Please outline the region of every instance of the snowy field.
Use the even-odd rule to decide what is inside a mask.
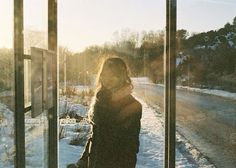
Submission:
[[[159,107],[152,107],[143,100],[137,97],[134,92],[134,96],[141,102],[143,109],[143,113],[141,122],[140,143],[140,148],[138,155],[137,168],[142,168],[163,167],[164,153],[164,120],[158,108]],[[74,124],[66,125],[63,126],[63,135],[59,142],[59,168],[65,168],[67,164],[74,163],[78,160],[83,150],[90,127],[90,125],[85,121],[83,120]],[[14,113],[5,105],[0,103],[0,117],[1,121],[0,134],[1,135],[0,142],[0,168],[13,168],[14,148],[14,122],[13,124]],[[43,167],[43,163],[46,158],[46,153],[45,152],[47,148],[43,135],[44,135],[45,124],[37,125],[30,125],[26,125],[26,161],[27,167],[36,167],[38,168]],[[193,168],[198,167],[207,168],[214,167],[196,148],[177,132],[176,139],[176,168]],[[66,111],[71,111],[81,116],[85,116],[88,109],[88,107],[77,103],[73,103],[70,98],[60,97],[60,111],[59,115],[61,115]],[[132,80],[135,82],[146,82],[151,85],[147,78],[141,78]],[[73,145],[69,144],[76,139],[82,140],[79,144]],[[79,90],[84,88],[82,85],[75,88]],[[46,120],[42,115],[41,121]]]
[[[9,110],[9,108],[5,105],[1,103],[0,104],[0,120],[1,118],[0,125],[0,168],[5,168],[5,167],[9,168],[13,168],[14,167],[13,164],[14,150],[15,152],[14,145],[14,123],[12,122],[14,117],[13,116],[13,112]]]
[[[164,128],[163,117],[159,111],[158,112],[158,107],[151,107],[140,99],[138,99],[142,104],[143,110],[143,114],[141,122],[140,142],[140,146],[138,155],[137,168],[144,168],[163,167],[164,151]],[[210,164],[206,158],[185,139],[177,133],[177,138],[176,161],[176,168],[195,168],[200,167],[209,168],[214,166]],[[59,144],[60,154],[60,167],[65,168],[67,164],[76,162],[80,156],[80,155],[83,150],[83,146],[75,146],[69,145],[72,138],[73,140],[74,133],[72,128],[67,128],[67,135],[72,135],[65,138],[61,139]],[[85,111],[79,107],[78,112],[82,110],[82,114]]]
[[[151,107],[142,100],[138,99],[142,104],[143,108],[143,114],[141,122],[140,145],[140,150],[138,154],[137,168],[163,167],[164,149],[164,137],[163,118],[158,111],[157,107]],[[72,125],[65,125],[64,138],[60,139],[59,144],[59,168],[65,168],[67,164],[76,162],[80,155],[83,150],[83,146],[81,144],[80,146],[70,145],[71,140],[78,136],[83,137],[85,136],[84,133],[87,133],[90,127],[85,121],[83,121]],[[42,129],[41,127],[37,127],[29,128],[29,127],[25,130],[28,131],[27,135],[34,135],[34,138],[31,137],[32,141],[27,143],[27,148],[26,153],[27,159],[27,167],[42,167],[43,157],[43,138],[41,133]],[[191,144],[186,143],[183,139],[182,142],[177,142],[183,145],[176,145],[180,147],[180,148],[176,150],[176,167],[181,168],[209,167],[213,167],[202,156],[201,160],[197,154],[200,153],[195,149],[189,147],[189,151],[186,151],[186,146],[191,146]],[[4,128],[1,128],[1,135],[0,156],[1,158],[0,167],[4,167],[8,168],[13,167],[13,157],[14,153],[12,132],[13,128],[13,124],[6,124]],[[11,123],[12,113],[5,105],[2,104],[0,105],[5,121]],[[76,104],[70,104],[72,109],[79,114],[84,115],[88,107]],[[75,129],[80,129],[80,132],[76,132]],[[63,102],[61,105],[63,106]]]

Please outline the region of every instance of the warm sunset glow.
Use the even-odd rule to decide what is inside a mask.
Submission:
[[[118,1],[104,0],[69,0],[71,1],[58,0],[58,30],[59,44],[67,47],[75,51],[82,51],[86,46],[97,44],[102,44],[105,42],[113,40],[113,32],[128,28],[139,32],[143,30],[163,30],[165,26],[165,5],[163,0],[150,0],[146,1],[140,0],[122,0]],[[177,20],[178,28],[183,28],[191,32],[200,32],[219,28],[227,22],[230,22],[236,14],[236,2],[233,0],[220,1],[222,0],[183,0],[178,1]],[[24,4],[25,12],[25,27],[33,30],[44,31],[47,27],[47,23],[46,19],[47,15],[47,0],[33,0],[35,1],[25,0]],[[0,0],[0,21],[1,25],[0,38],[0,47],[12,47],[13,43],[13,0]]]

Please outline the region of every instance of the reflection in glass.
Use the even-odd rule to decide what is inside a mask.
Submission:
[[[0,167],[13,168],[14,166],[15,149],[15,145],[14,141],[15,137],[14,127],[15,129],[14,120],[14,93],[15,95],[14,88],[14,64],[13,41],[13,0],[0,0],[0,21],[1,25],[0,38],[1,38],[0,43]]]
[[[26,167],[37,167],[39,168],[48,166],[48,112],[44,105],[45,103],[43,97],[44,95],[42,87],[43,85],[43,69],[46,70],[43,64],[43,50],[37,52],[31,47],[37,47],[42,49],[47,49],[47,21],[48,23],[47,14],[48,7],[47,9],[48,0],[24,0],[24,54],[26,54],[28,59],[24,59],[24,78],[25,100],[25,107],[30,107],[25,114],[25,141],[26,163]]]
[[[25,100],[24,98],[25,104],[25,108],[29,107],[30,105],[31,107],[31,60],[24,60],[24,94]]]
[[[34,118],[32,118],[30,112],[25,113],[25,128],[26,134],[25,138],[26,144],[25,146],[26,150],[26,167],[36,167],[38,168],[43,167],[47,167],[48,163],[47,158],[48,160],[48,149],[47,151],[48,145],[48,126],[47,113],[45,110],[45,112],[41,114]]]
[[[235,155],[236,151],[235,144],[236,120],[236,88],[236,80],[235,76],[236,72],[236,63],[235,59],[236,51],[236,28],[236,15],[234,11],[236,5],[235,1],[227,1],[227,3],[216,3],[212,1],[207,1],[203,4],[199,2],[187,2],[183,4],[179,0],[179,16],[178,25],[180,25],[177,32],[177,39],[178,43],[176,64],[177,72],[177,111],[176,115],[177,125],[177,147],[181,145],[181,149],[187,149],[186,155],[194,155],[194,161],[204,168],[204,166],[229,167],[235,167],[236,161]],[[228,13],[224,17],[219,13]],[[195,11],[201,8],[201,13]],[[213,17],[218,19],[211,19]]]

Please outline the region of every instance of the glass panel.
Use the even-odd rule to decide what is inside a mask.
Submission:
[[[178,45],[176,62],[177,74],[177,135],[176,150],[180,152],[186,150],[181,154],[193,157],[193,162],[199,164],[200,167],[207,167],[210,165],[218,167],[235,167],[236,163],[235,152],[236,154],[236,100],[236,92],[235,88],[236,84],[236,56],[236,14],[235,9],[236,5],[236,1],[229,0],[223,1],[212,1],[178,1],[178,30],[177,35]]]
[[[25,115],[25,129],[26,133],[25,137],[26,143],[25,147],[26,149],[26,167],[35,167],[39,168],[43,167],[47,167],[48,151],[48,126],[47,113],[45,112],[41,114],[34,118],[31,117],[31,112],[27,112]]]
[[[43,91],[44,86],[43,81],[46,81],[42,78],[46,75],[42,74],[46,71],[45,62],[47,56],[46,51],[42,49],[47,49],[47,21],[48,23],[47,14],[47,6],[48,0],[33,0],[35,1],[28,0],[24,0],[24,53],[30,56],[31,60],[27,59],[24,60],[24,78],[25,100],[25,107],[32,107],[25,114],[25,140],[26,162],[26,167],[37,167],[39,168],[48,166],[48,113],[45,100],[43,97],[45,94]],[[35,49],[35,47],[40,48],[40,49]]]
[[[13,0],[0,0],[0,21],[1,25],[0,34],[0,88],[0,167],[12,168],[14,167],[15,147],[15,142],[14,144],[15,137],[14,126],[15,128],[14,121],[14,93],[15,95],[14,88],[14,62],[13,39]]]
[[[29,107],[30,105],[31,107],[31,62],[30,60],[26,60],[25,58],[24,63],[24,90],[25,104],[25,108]]]
[[[48,3],[47,5],[48,0],[33,0],[35,1],[29,0],[24,0],[24,53],[30,56],[31,52],[31,47],[36,47],[46,49],[48,48],[47,35],[47,28],[48,22],[47,18],[48,10]]]
[[[122,1],[112,1],[108,0],[98,1],[66,1],[60,0],[58,3],[58,15],[59,39],[59,57],[60,99],[60,129],[59,155],[60,167],[64,167],[68,164],[77,162],[83,150],[89,134],[89,127],[87,115],[91,99],[95,92],[95,79],[103,58],[115,55],[125,60],[130,69],[130,76],[135,89],[131,93],[142,105],[142,113],[141,128],[139,138],[140,145],[137,157],[137,167],[163,167],[164,153],[164,116],[163,112],[164,92],[163,57],[164,50],[165,24],[165,1],[134,1],[130,0]],[[191,165],[186,157],[178,153],[178,166]]]

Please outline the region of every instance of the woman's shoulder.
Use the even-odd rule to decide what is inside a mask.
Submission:
[[[131,95],[130,95],[128,103],[123,107],[120,113],[126,118],[126,117],[133,116],[140,116],[141,118],[142,112],[142,104],[136,99]]]
[[[129,104],[127,104],[133,108],[131,109],[133,109],[138,112],[142,110],[142,105],[134,96],[130,95],[130,100],[131,100]]]

